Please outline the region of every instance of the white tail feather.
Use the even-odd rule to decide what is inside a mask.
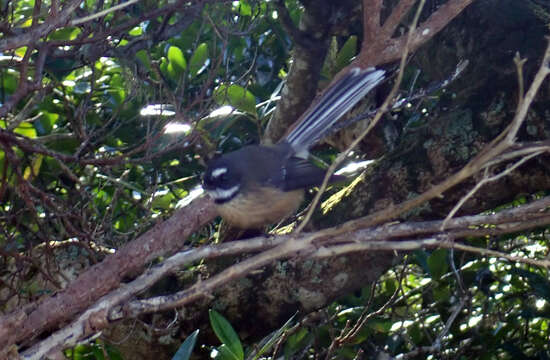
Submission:
[[[371,90],[381,82],[384,78],[385,71],[372,68],[361,70],[358,68],[354,68],[340,79],[327,90],[319,100],[315,106],[311,109],[304,116],[303,120],[285,139],[294,150],[295,156],[302,157],[307,157],[309,148],[321,139],[341,117],[366,95]]]

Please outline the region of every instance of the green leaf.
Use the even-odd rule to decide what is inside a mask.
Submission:
[[[252,14],[252,8],[248,1],[244,0],[240,0],[238,6],[239,13],[243,16],[251,16]]]
[[[4,166],[6,165],[5,156],[5,152],[0,150],[0,174],[3,174],[4,172]],[[6,173],[9,174],[9,172]]]
[[[105,345],[107,351],[108,359],[111,360],[124,360],[121,353],[120,352],[116,347],[108,345]]]
[[[368,323],[368,327],[378,332],[383,333],[388,333],[390,330],[393,324],[393,322],[389,320],[381,320],[375,319]]]
[[[335,72],[342,70],[345,66],[349,65],[354,57],[356,56],[357,52],[357,36],[350,36],[344,44],[338,53],[336,57],[335,66]]]
[[[48,36],[49,39],[54,40],[74,40],[81,32],[80,28],[76,27],[66,27],[64,28],[58,29]]]
[[[137,62],[138,62],[143,65],[146,69],[147,71],[151,71],[151,66],[149,57],[147,53],[147,51],[142,49],[135,54]]]
[[[202,72],[206,66],[206,64],[208,57],[208,45],[205,43],[201,43],[195,50],[193,54],[190,59],[189,68],[191,76],[195,76]]]
[[[78,81],[73,88],[73,92],[76,94],[85,94],[90,92],[91,91],[91,87],[89,82],[82,81]]]
[[[27,50],[27,46],[22,46],[24,47],[17,48],[15,51],[15,55],[21,58],[23,58]]]
[[[422,267],[425,272],[429,272],[429,269],[427,261],[428,257],[428,255],[426,251],[424,250],[417,250],[413,252],[416,262]]]
[[[16,128],[14,130],[15,133],[25,136],[29,138],[36,138],[37,135],[36,130],[33,125],[33,124],[27,122],[23,122]]]
[[[104,357],[103,349],[99,346],[97,344],[93,344],[92,346],[91,344],[91,352],[93,353],[94,359],[95,360],[105,360],[105,355]]]
[[[175,79],[178,78],[181,73],[174,67],[172,63],[169,62],[167,66],[167,72],[171,79]]]
[[[384,293],[388,295],[386,296],[390,296],[394,293],[398,286],[397,280],[392,278],[391,278],[384,280]]]
[[[235,359],[240,360],[244,359],[244,353],[242,345],[239,338],[237,334],[229,322],[220,314],[214,310],[209,310],[209,316],[211,325],[214,331],[218,338],[223,344],[227,346],[230,351],[235,355]]]
[[[438,249],[433,251],[431,255],[428,257],[427,262],[430,273],[433,279],[440,279],[448,270],[448,264],[447,260],[448,252],[446,249]]]
[[[300,342],[310,333],[304,328],[300,328],[297,332],[288,337],[287,344],[290,348],[294,350],[298,349]]]
[[[256,107],[256,103],[254,95],[246,89],[238,85],[234,84],[231,85],[223,84],[214,90],[214,98],[218,104],[223,105],[228,104],[241,111],[257,116]]]
[[[257,352],[253,358],[254,360],[257,359],[264,354],[268,352],[275,343],[280,340],[281,336],[291,327],[297,314],[294,314],[284,325],[275,331],[271,334],[260,344],[261,348]]]
[[[289,336],[286,342],[284,347],[284,351],[285,359],[292,358],[292,354],[296,353],[305,347],[308,343],[310,341],[314,338],[314,335],[309,333],[306,329],[300,328],[297,332]]]
[[[134,36],[139,36],[143,34],[143,30],[141,26],[137,26],[135,27],[129,31],[129,35]]]
[[[167,56],[169,63],[178,75],[182,73],[187,68],[187,64],[183,53],[181,49],[175,46],[170,46],[167,52]]]
[[[449,300],[451,296],[451,292],[449,287],[447,286],[437,286],[432,289],[432,293],[434,298],[437,302],[445,302]]]
[[[86,345],[78,345],[73,348],[73,350],[72,359],[77,360],[83,359],[90,356],[90,352],[91,352],[90,346]]]
[[[17,88],[18,84],[18,73],[16,72],[12,69],[8,69],[7,71],[2,70],[2,92],[7,95],[14,93]],[[4,67],[2,63],[0,63],[0,67]]]
[[[59,114],[47,112],[48,111],[42,111],[39,118],[34,121],[34,125],[39,135],[45,135],[51,133],[55,124],[59,118]]]
[[[50,59],[47,59],[43,68],[57,80],[60,81],[66,80],[63,78],[73,71],[77,61],[73,58],[54,58]]]
[[[218,353],[215,358],[215,359],[220,360],[243,360],[241,359],[243,358],[239,359],[235,353],[233,353],[229,347],[224,344],[215,349],[219,352]]]
[[[190,357],[196,343],[197,337],[199,333],[199,329],[197,329],[187,337],[178,350],[174,355],[171,360],[188,360]]]
[[[168,60],[164,57],[162,57],[160,61],[160,63],[159,67],[163,75],[165,76],[169,75],[168,70]]]
[[[29,180],[30,178],[38,175],[39,174],[42,163],[44,156],[40,154],[34,157],[31,162],[31,166],[29,166],[25,168],[23,176],[25,180]]]
[[[550,301],[550,283],[547,278],[544,277],[537,273],[522,269],[517,269],[515,268],[510,270],[510,274],[516,274],[526,278],[529,285],[534,291],[537,295],[543,298],[548,301]]]
[[[407,333],[410,337],[413,342],[413,343],[417,345],[421,343],[425,336],[424,332],[422,331],[418,323],[413,323],[408,329]]]

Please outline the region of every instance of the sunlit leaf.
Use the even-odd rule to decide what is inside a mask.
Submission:
[[[15,50],[15,54],[20,57],[23,58],[24,54],[25,55],[27,48],[28,47],[25,46],[18,48]]]
[[[234,84],[228,86],[224,84],[215,89],[214,93],[214,97],[217,103],[221,105],[228,104],[235,108],[247,113],[254,115],[256,115],[256,101],[254,95],[248,90],[238,85]]]
[[[157,196],[155,196],[151,204],[154,209],[160,209],[167,210],[171,208],[171,207],[174,203],[175,198],[174,194],[169,192],[163,195]]]
[[[181,49],[175,46],[170,46],[167,52],[167,56],[169,63],[172,67],[174,71],[177,75],[180,75],[187,68],[187,64],[183,53]]]
[[[252,14],[252,8],[248,1],[244,0],[240,0],[238,3],[237,7],[240,14],[240,15],[245,16],[251,16]]]
[[[29,18],[26,20],[20,25],[22,29],[23,28],[30,27],[32,24],[32,18]]]
[[[170,78],[173,79],[177,79],[181,73],[179,71],[176,66],[175,68],[172,63],[169,62],[167,66],[167,72]]]
[[[129,35],[134,36],[138,36],[143,34],[143,29],[139,26],[137,26],[135,27],[129,31]]]
[[[34,128],[33,124],[26,122],[24,122],[14,129],[14,132],[21,135],[31,138],[35,138],[37,135],[36,129]]]

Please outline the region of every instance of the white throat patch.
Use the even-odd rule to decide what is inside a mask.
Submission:
[[[235,194],[239,191],[240,187],[241,186],[237,185],[228,189],[223,189],[217,188],[212,190],[208,190],[209,195],[215,200],[217,201],[221,201],[228,200],[235,196]]]

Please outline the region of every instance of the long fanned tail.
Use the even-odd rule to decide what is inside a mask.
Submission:
[[[348,111],[371,90],[381,82],[384,78],[385,71],[372,68],[362,70],[358,68],[353,68],[326,91],[316,104],[304,117],[302,122],[284,139],[291,145],[295,152],[295,156],[302,157],[307,157],[309,148],[325,136],[334,124]]]

